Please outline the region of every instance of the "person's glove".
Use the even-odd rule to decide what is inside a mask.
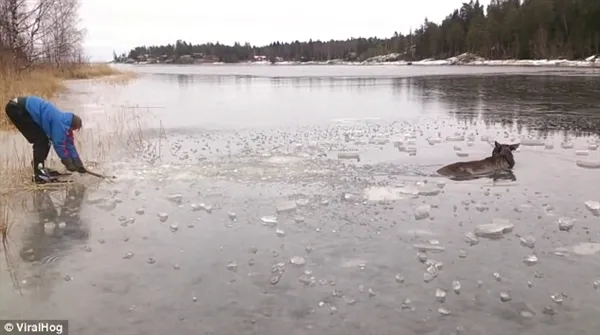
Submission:
[[[68,158],[69,159],[62,159],[61,162],[65,167],[68,171],[75,172],[79,169],[77,167],[74,163],[72,159]]]
[[[76,168],[76,171],[83,174],[84,173],[88,172],[87,171],[83,165],[82,160],[78,158],[73,160],[73,163]]]

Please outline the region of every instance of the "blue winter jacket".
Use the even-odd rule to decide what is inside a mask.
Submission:
[[[78,159],[79,156],[74,144],[74,139],[71,127],[74,113],[62,112],[51,103],[37,96],[27,96],[25,102],[25,108],[31,116],[35,123],[40,126],[51,141],[58,157],[62,160],[67,159]]]

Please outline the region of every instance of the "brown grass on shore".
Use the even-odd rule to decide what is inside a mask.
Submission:
[[[132,73],[123,73],[112,67],[107,64],[94,64],[90,63],[65,66],[59,69],[50,67],[38,66],[34,68],[21,71],[14,70],[9,67],[0,68],[0,104],[2,108],[0,112],[0,130],[9,130],[15,128],[6,117],[3,109],[8,100],[15,97],[29,95],[35,95],[50,100],[65,89],[64,80],[91,79],[105,77],[121,80],[133,77]]]

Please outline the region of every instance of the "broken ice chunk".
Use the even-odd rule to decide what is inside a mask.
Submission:
[[[453,281],[452,286],[453,290],[455,293],[456,294],[460,294],[461,287],[461,283],[458,281]]]
[[[538,260],[537,256],[535,255],[529,255],[524,259],[524,263],[529,266],[531,266],[537,264]]]
[[[158,218],[159,217],[160,222],[164,222],[168,219],[169,215],[168,214],[163,212],[158,212],[160,213],[157,213]]]
[[[524,236],[520,238],[520,244],[525,247],[532,248],[536,247],[535,246],[536,240],[533,236],[527,235],[529,236]]]
[[[305,265],[306,264],[306,260],[303,257],[299,256],[295,256],[290,259],[290,263],[296,266],[298,266],[300,267]]]
[[[440,253],[444,251],[446,249],[445,248],[439,245],[427,244],[414,244],[413,247],[421,252],[427,252],[427,251],[435,253]]]
[[[582,242],[578,244],[571,247],[571,251],[576,254],[584,256],[591,255],[593,255],[600,252],[600,243],[586,242]]]
[[[283,202],[279,202],[276,206],[276,210],[278,214],[280,213],[291,212],[296,210],[297,204],[295,201],[281,201]]]
[[[590,201],[586,201],[585,204],[588,210],[595,216],[600,216],[600,202],[596,201],[588,200]]]
[[[433,266],[429,266],[424,274],[423,278],[426,283],[430,282],[438,276],[439,272],[437,267],[432,265]]]
[[[226,265],[227,270],[234,272],[237,272],[238,268],[238,264],[234,261],[231,262]]]
[[[416,208],[414,213],[416,221],[417,220],[422,220],[429,217],[430,212],[431,210],[431,206],[427,204],[423,204],[425,205],[421,205]]]
[[[183,196],[180,194],[173,194],[168,196],[168,200],[179,205],[180,204],[182,203]]]
[[[577,166],[582,168],[591,169],[599,169],[600,167],[600,161],[598,160],[587,160],[583,161],[581,160],[577,160],[576,163]]]
[[[465,140],[464,136],[463,136],[459,134],[453,134],[455,135],[448,136],[446,137],[446,141],[453,142],[458,142],[463,141]]]
[[[562,304],[564,300],[564,294],[560,293],[559,294],[555,294],[551,295],[551,297],[552,301],[558,304]]]
[[[360,159],[359,152],[357,151],[347,151],[345,152],[339,152],[338,155],[338,159],[355,159],[359,160]]]
[[[275,226],[278,222],[277,217],[273,216],[265,216],[261,218],[261,223],[262,221],[263,225],[270,226]]]
[[[204,203],[199,203],[197,204],[195,203],[190,205],[192,209],[192,211],[196,211],[203,210],[208,213],[212,213],[212,206]]]
[[[213,209],[212,205],[202,203],[198,204],[204,209],[204,211],[210,214],[210,212],[211,214]]]
[[[511,300],[512,299],[509,293],[505,292],[501,292],[500,295],[500,300],[503,302],[507,302]]]
[[[575,223],[575,219],[567,217],[560,217],[558,220],[559,230],[564,231],[569,231],[573,228]]]
[[[522,146],[544,146],[545,144],[542,140],[532,139],[522,139],[520,142]]]
[[[430,186],[432,187],[421,187],[418,191],[418,195],[425,196],[434,196],[439,194],[440,192],[441,194],[441,189],[438,188],[434,186]]]
[[[440,138],[427,138],[427,142],[432,146],[436,144],[437,143],[441,143],[442,141],[442,139]]]
[[[447,309],[442,307],[438,309],[438,313],[440,313],[440,315],[445,316],[446,316],[450,315],[450,311]]]
[[[570,149],[574,148],[574,144],[571,142],[562,142],[561,145],[562,148],[565,149]]]
[[[474,233],[470,232],[466,232],[468,233],[465,233],[465,240],[470,247],[479,243],[479,240]]]
[[[505,219],[493,219],[493,222],[490,224],[484,224],[477,226],[475,231],[475,235],[479,237],[494,239],[502,238],[504,234],[509,233],[514,229],[514,224],[510,223],[510,221]]]
[[[273,285],[277,284],[280,280],[285,272],[286,266],[284,262],[280,262],[278,263],[273,265],[271,270],[272,274],[271,273],[270,283]]]
[[[438,288],[437,287],[435,294],[436,300],[441,303],[442,303],[445,301],[446,297],[446,291],[442,289]]]
[[[425,272],[423,276],[424,282],[428,283],[432,281],[432,280],[436,278],[435,277],[434,275],[428,272]]]

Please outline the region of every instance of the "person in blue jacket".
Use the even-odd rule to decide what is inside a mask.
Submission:
[[[74,145],[73,131],[82,128],[82,119],[73,113],[61,111],[50,102],[36,96],[26,96],[12,99],[6,104],[5,111],[9,119],[33,147],[33,160],[34,182],[43,183],[57,181],[58,172],[45,168],[45,162],[49,153],[51,143],[67,171],[85,173],[87,172]]]

